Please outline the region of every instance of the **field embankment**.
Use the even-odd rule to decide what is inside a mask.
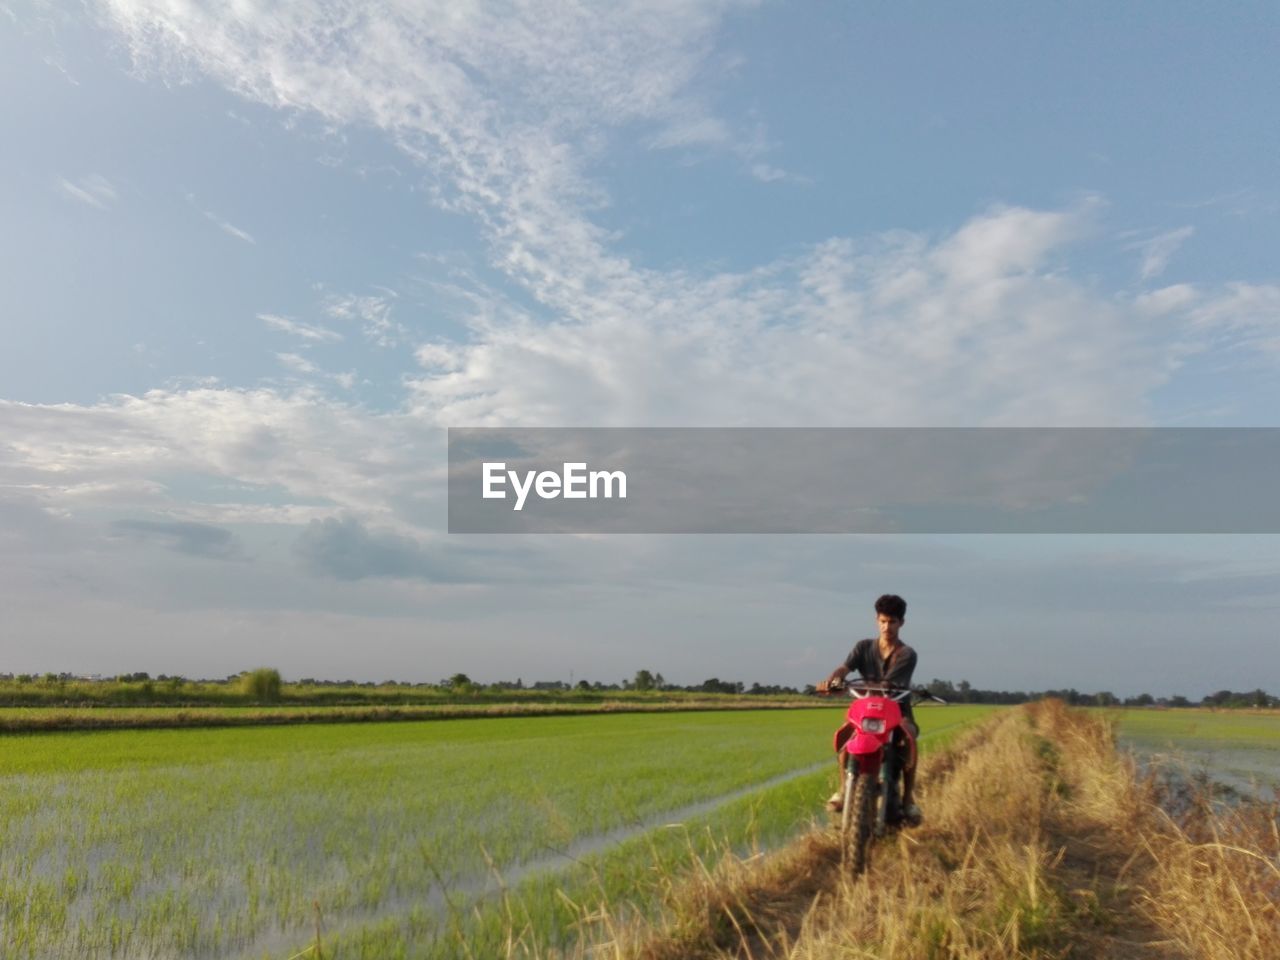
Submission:
[[[1155,780],[1139,778],[1130,760],[1116,752],[1111,722],[1051,701],[1001,715],[952,753],[925,758],[922,774],[927,825],[878,843],[867,878],[854,879],[842,864],[839,842],[831,832],[818,831],[763,861],[743,862],[727,856],[717,868],[672,890],[661,929],[621,928],[615,932],[616,956],[640,960],[716,958],[957,958],[1229,958],[1271,960],[1280,956],[1280,849],[1275,804],[1215,805],[1201,798],[1170,797]]]
[[[685,697],[680,699],[644,698],[553,702],[521,701],[478,703],[449,703],[390,705],[306,706],[180,707],[158,706],[132,708],[103,706],[71,707],[0,708],[0,732],[19,733],[70,731],[262,726],[327,723],[367,723],[526,716],[569,716],[595,714],[688,712],[726,710],[810,709],[823,706],[810,698],[708,697],[702,698]]]

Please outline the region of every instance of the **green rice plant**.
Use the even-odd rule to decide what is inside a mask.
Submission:
[[[494,871],[520,884],[573,865],[556,855],[571,850],[582,860],[602,855],[599,842],[637,858],[668,849],[660,825],[702,803],[724,800],[700,816],[722,815],[735,842],[767,841],[797,827],[824,789],[835,711],[768,711],[503,717],[436,723],[361,724],[9,734],[0,751],[0,955],[47,958],[160,956],[289,957],[307,945],[318,906],[339,945],[348,934],[368,946],[344,956],[398,956],[411,944],[447,938],[445,890],[467,914],[490,911],[482,895]],[[796,806],[750,801],[742,791],[817,766],[816,772],[776,785],[805,793]],[[538,937],[578,921],[539,907],[528,916]],[[637,878],[623,861],[594,868],[612,891]],[[964,719],[963,707],[923,718],[924,728]],[[647,832],[659,838],[634,845]]]

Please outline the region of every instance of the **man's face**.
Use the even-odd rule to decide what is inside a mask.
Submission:
[[[897,642],[899,631],[903,623],[902,619],[894,618],[886,614],[878,614],[877,618],[880,640],[888,644]]]

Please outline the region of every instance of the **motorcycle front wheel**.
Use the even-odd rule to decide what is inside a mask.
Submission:
[[[854,874],[858,875],[865,871],[869,860],[869,850],[873,837],[880,790],[877,777],[865,775],[859,776],[851,774],[846,776],[842,817],[842,834]]]

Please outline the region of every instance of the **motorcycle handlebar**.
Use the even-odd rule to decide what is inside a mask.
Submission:
[[[815,694],[824,696],[839,692],[846,691],[853,695],[856,691],[863,690],[876,689],[884,691],[887,695],[900,694],[908,694],[924,700],[930,700],[947,706],[947,701],[933,694],[925,686],[905,687],[881,681],[870,681],[859,678],[851,681],[829,683],[825,689],[815,686]]]

